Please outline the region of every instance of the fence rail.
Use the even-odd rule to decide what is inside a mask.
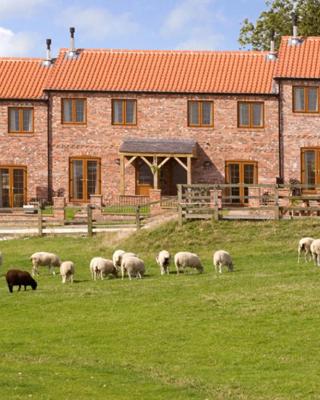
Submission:
[[[285,185],[259,184],[232,184],[200,185],[196,184],[194,185],[178,185],[178,200],[179,220],[181,224],[183,220],[194,219],[208,219],[212,218],[217,220],[222,219],[274,219],[308,217],[315,217],[320,216],[320,185],[289,184]]]

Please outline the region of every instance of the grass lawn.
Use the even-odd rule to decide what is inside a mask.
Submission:
[[[6,400],[17,399],[70,400],[93,399],[149,400],[222,399],[320,399],[320,345],[320,305],[319,296],[320,270],[311,264],[297,264],[297,241],[304,236],[320,237],[320,222],[316,220],[309,221],[189,223],[180,228],[173,222],[152,231],[140,231],[126,239],[120,240],[113,236],[79,237],[50,237],[15,240],[1,242],[0,249],[4,255],[3,273],[12,266],[31,271],[30,255],[35,251],[55,251],[63,260],[72,259],[76,265],[76,283],[63,285],[59,276],[50,276],[44,267],[38,280],[38,290],[9,293],[4,278],[0,277],[0,305],[1,315],[0,336],[0,398]],[[110,258],[116,248],[134,251],[144,259],[147,267],[147,275],[144,280],[110,279],[95,282],[91,281],[88,267],[91,257],[100,255]],[[161,277],[153,256],[164,247],[172,253],[183,249],[199,253],[205,267],[205,274],[193,273]],[[212,251],[222,248],[229,251],[234,258],[235,272],[218,275],[212,269]]]

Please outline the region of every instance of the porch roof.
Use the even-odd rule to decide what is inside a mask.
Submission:
[[[139,138],[128,138],[123,140],[123,142],[120,147],[119,152],[124,154],[133,155],[142,155],[175,156],[179,157],[183,156],[190,157],[196,157],[196,148],[197,142],[192,139],[177,139]]]

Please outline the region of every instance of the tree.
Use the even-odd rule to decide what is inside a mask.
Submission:
[[[270,46],[271,31],[275,31],[275,42],[276,50],[279,46],[281,36],[286,35],[292,35],[292,14],[295,8],[298,18],[298,31],[300,36],[315,36],[320,35],[320,0],[299,0],[295,1],[289,0],[266,0],[267,10],[262,12],[258,18],[255,24],[246,19],[243,21],[238,41],[239,41],[241,48],[247,48],[255,50],[268,50]]]

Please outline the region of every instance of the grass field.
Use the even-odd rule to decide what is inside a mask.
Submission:
[[[320,237],[320,225],[318,221],[188,223],[181,228],[172,222],[153,231],[141,231],[122,241],[112,236],[99,236],[91,238],[50,237],[15,240],[1,242],[0,249],[4,254],[3,274],[12,266],[31,270],[29,256],[35,251],[55,251],[65,260],[70,259],[76,263],[76,283],[62,286],[60,276],[49,276],[47,269],[43,269],[38,280],[38,290],[9,294],[4,278],[0,278],[0,308],[1,312],[0,343],[0,398],[4,400],[19,399],[63,400],[100,399],[156,399],[174,400],[197,399],[320,399],[320,371],[320,305],[319,296],[320,270],[311,263],[297,265],[297,240],[303,236]],[[136,252],[146,261],[147,275],[143,280],[124,281],[113,279],[91,282],[88,268],[90,257],[98,255],[110,257],[116,247]],[[199,253],[205,267],[205,274],[194,273],[161,277],[153,258],[162,247],[173,253],[181,249]],[[217,275],[212,268],[212,251],[222,248],[231,252],[235,263],[235,272]]]

